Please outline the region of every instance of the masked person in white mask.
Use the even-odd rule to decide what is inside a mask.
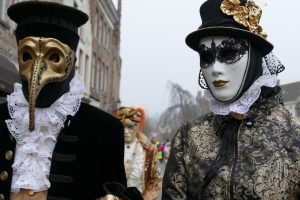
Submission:
[[[277,84],[277,74],[285,68],[272,53],[273,45],[266,40],[267,35],[259,24],[262,11],[254,2],[243,0],[207,0],[200,8],[202,23],[199,29],[189,34],[186,39],[187,45],[199,53],[200,62],[199,85],[205,89],[205,97],[208,101],[212,112],[196,119],[181,126],[172,141],[171,151],[164,176],[162,200],[173,200],[226,199],[300,199],[300,128],[295,122],[288,111],[283,105],[280,95],[280,88]]]

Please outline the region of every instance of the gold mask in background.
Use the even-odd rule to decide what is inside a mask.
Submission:
[[[34,130],[35,122],[35,108],[36,100],[39,94],[42,89],[47,83],[64,81],[70,74],[75,62],[75,51],[73,50],[67,45],[54,38],[36,37],[27,37],[19,41],[18,50],[19,71],[21,78],[28,82],[28,92],[29,114],[29,130],[32,131]]]
[[[143,107],[120,107],[115,113],[114,111],[114,116],[116,116],[122,122],[124,129],[124,135],[125,143],[129,144],[132,143],[137,136],[139,131],[141,131],[143,129],[145,121],[145,112]]]

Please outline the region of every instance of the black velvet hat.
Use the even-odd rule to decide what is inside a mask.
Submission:
[[[221,5],[224,0],[208,0],[202,4],[200,8],[200,14],[202,21],[202,25],[195,31],[189,34],[186,38],[186,44],[191,48],[196,51],[198,47],[200,39],[204,37],[211,36],[230,36],[239,37],[247,39],[258,48],[262,52],[263,56],[271,52],[274,46],[269,42],[262,36],[252,31],[250,31],[249,27],[246,27],[239,23],[235,20],[233,15],[229,15],[225,14],[221,9]],[[240,0],[240,6],[245,6],[248,0]],[[230,0],[226,1],[230,3]]]
[[[8,8],[7,13],[10,18],[17,23],[17,27],[15,33],[17,41],[29,36],[44,37],[50,37],[55,38],[68,45],[75,51],[76,51],[79,40],[78,29],[81,25],[85,24],[88,20],[88,15],[83,12],[72,7],[57,3],[52,2],[28,1],[24,1],[13,5]]]

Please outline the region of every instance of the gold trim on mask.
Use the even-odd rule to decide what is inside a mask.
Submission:
[[[32,131],[34,130],[35,122],[35,110],[36,100],[40,92],[45,85],[52,82],[57,82],[64,81],[70,74],[75,62],[75,51],[73,50],[67,45],[54,38],[36,37],[27,37],[19,41],[18,50],[19,71],[21,78],[28,82],[28,90],[29,112],[29,130]]]

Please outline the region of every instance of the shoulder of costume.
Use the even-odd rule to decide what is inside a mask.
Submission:
[[[89,120],[93,122],[96,121],[100,124],[107,125],[112,124],[116,126],[122,126],[120,120],[115,117],[111,114],[102,110],[101,109],[82,102],[80,107],[77,113],[75,114],[74,118],[79,118],[83,120]]]
[[[139,131],[138,136],[137,138],[140,143],[145,150],[149,151],[154,150],[154,147],[156,146],[154,146],[143,132]]]
[[[215,114],[211,112],[203,115],[201,115],[194,119],[189,121],[184,124],[183,123],[183,127],[185,125],[188,127],[192,127],[196,125],[201,124],[207,121],[210,122],[211,122],[217,118],[222,117],[219,115],[215,115]]]
[[[181,126],[177,129],[176,133],[173,138],[173,141],[177,139],[181,140],[184,138],[189,137],[190,133],[191,132],[196,131],[199,133],[197,134],[202,134],[203,131],[214,129],[220,125],[224,119],[224,117],[220,115],[216,115],[211,112],[200,116],[199,116],[193,120],[187,121],[181,124]],[[211,132],[212,134],[215,132],[209,131],[207,132]]]

